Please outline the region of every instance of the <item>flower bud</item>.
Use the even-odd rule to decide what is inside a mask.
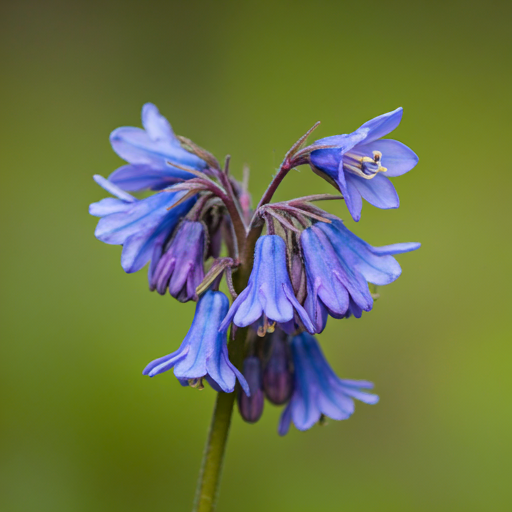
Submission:
[[[268,400],[277,405],[281,405],[287,402],[291,395],[293,386],[293,377],[291,369],[291,356],[287,342],[288,336],[281,329],[277,329],[274,333],[268,336],[268,342],[269,358],[263,373],[263,387]]]
[[[249,357],[245,359],[243,366],[243,374],[249,386],[250,392],[250,397],[242,392],[238,392],[238,406],[240,414],[245,421],[249,423],[256,423],[262,415],[264,403],[264,394],[262,389],[261,366],[259,358],[255,357]]]
[[[196,288],[204,278],[204,269],[203,262],[205,247],[205,231],[202,223],[185,220],[181,224],[157,264],[150,269],[150,289],[154,290],[163,295],[168,288],[170,294],[181,302],[185,302],[196,298]]]

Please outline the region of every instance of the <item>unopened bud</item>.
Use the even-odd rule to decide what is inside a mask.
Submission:
[[[287,402],[291,396],[293,385],[293,378],[291,370],[291,358],[289,349],[287,343],[288,336],[280,329],[276,329],[276,331],[268,337],[268,345],[269,357],[263,373],[263,385],[265,393],[269,401],[277,405],[281,405]]]
[[[251,396],[249,397],[241,391],[238,394],[238,406],[240,414],[245,421],[251,423],[257,422],[262,415],[264,403],[264,394],[262,389],[261,366],[259,358],[255,357],[249,357],[245,359],[243,366],[243,374],[249,386]]]

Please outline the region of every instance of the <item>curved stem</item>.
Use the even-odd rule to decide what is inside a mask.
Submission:
[[[268,187],[266,191],[262,197],[255,211],[255,215],[258,209],[258,208],[264,205],[269,203],[278,187],[291,168],[285,161],[281,166],[278,172]]]

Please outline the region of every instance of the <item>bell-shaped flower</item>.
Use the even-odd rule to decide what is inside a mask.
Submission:
[[[340,379],[334,372],[326,360],[315,338],[305,332],[292,338],[291,345],[294,367],[294,390],[292,396],[281,417],[278,431],[281,436],[286,434],[292,421],[298,430],[307,430],[320,420],[323,415],[336,420],[348,419],[354,411],[354,398],[369,404],[374,404],[378,402],[378,396],[361,391],[361,389],[370,389],[374,387],[371,382]]]
[[[99,176],[94,176],[95,181],[105,189],[117,197],[104,199],[91,205],[89,211],[92,215],[101,217],[95,231],[96,238],[108,244],[123,245],[121,264],[126,273],[132,273],[138,271],[152,258],[159,259],[164,245],[170,237],[179,221],[190,209],[195,204],[196,196],[191,197],[173,208],[169,209],[187,193],[186,191],[163,191],[141,200],[134,198],[109,181]]]
[[[208,379],[214,387],[228,393],[233,392],[237,377],[246,395],[250,394],[249,387],[244,377],[229,360],[227,346],[227,333],[219,331],[219,325],[229,309],[229,302],[226,296],[221,292],[208,290],[198,301],[194,318],[191,326],[179,349],[169,355],[159,358],[147,365],[142,374],[152,377],[169,370],[174,367],[174,374],[181,383],[189,382],[195,384],[203,378]]]
[[[233,303],[228,314],[222,323],[221,329],[226,330],[232,321],[239,327],[245,327],[259,320],[262,316],[270,322],[285,323],[293,319],[295,311],[307,330],[311,332],[315,332],[310,318],[295,296],[286,265],[286,246],[284,240],[279,235],[264,235],[259,238],[255,247],[254,263],[247,287],[238,296]]]
[[[312,145],[309,160],[312,170],[332,183],[341,191],[350,213],[355,221],[359,221],[362,207],[362,198],[378,208],[386,209],[399,208],[399,199],[395,189],[388,177],[399,176],[411,170],[418,163],[418,157],[413,151],[399,141],[388,139],[380,139],[392,131],[399,125],[403,112],[401,107],[391,112],[377,117],[367,122],[354,132],[348,135],[337,135],[318,140]],[[318,146],[333,146],[328,148],[314,150]]]
[[[196,299],[196,288],[202,281],[204,277],[204,264],[206,232],[201,222],[184,220],[177,229],[158,260],[152,260],[148,275],[151,291],[155,290],[163,296],[168,288],[170,294],[181,302],[185,302]]]
[[[304,306],[315,326],[316,332],[320,332],[324,329],[328,314],[335,318],[342,318],[352,315],[360,318],[362,311],[370,311],[373,306],[373,299],[368,286],[368,282],[378,285],[386,285],[397,279],[401,273],[401,267],[392,255],[416,250],[420,247],[420,243],[403,243],[380,247],[373,247],[350,232],[339,219],[333,219],[331,223],[319,222],[304,230],[301,235],[301,241],[307,277],[307,287],[308,291]]]
[[[142,107],[142,124],[144,129],[133,127],[121,127],[113,131],[110,136],[110,142],[115,152],[130,164],[121,167],[109,176],[109,180],[125,190],[132,191],[138,191],[146,189],[161,190],[180,180],[194,178],[193,174],[173,166],[172,164],[189,167],[200,171],[206,167],[206,163],[200,158],[184,149],[172,129],[169,123],[159,112],[155,105],[148,103]]]
[[[262,415],[264,404],[264,395],[262,385],[261,363],[258,357],[254,356],[250,356],[244,360],[243,369],[243,374],[248,384],[250,391],[250,396],[243,393],[238,393],[237,400],[240,414],[244,420],[249,423],[254,423],[258,421]]]

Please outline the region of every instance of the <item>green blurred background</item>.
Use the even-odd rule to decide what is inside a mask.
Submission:
[[[194,307],[147,292],[146,271],[127,277],[119,266],[120,248],[99,243],[93,236],[96,220],[87,214],[88,204],[106,195],[91,179],[96,172],[105,176],[122,164],[108,144],[109,131],[124,125],[140,126],[141,104],[154,101],[176,130],[221,157],[230,152],[233,172],[240,177],[243,163],[250,164],[254,199],[262,193],[288,147],[318,119],[318,137],[352,131],[368,119],[403,105],[406,114],[395,136],[419,154],[421,163],[408,175],[394,180],[402,202],[399,210],[381,211],[365,203],[360,224],[347,224],[373,245],[421,240],[422,250],[399,257],[404,273],[397,282],[383,289],[373,312],[358,320],[330,322],[321,340],[332,366],[342,377],[372,379],[382,400],[376,407],[360,404],[351,420],[277,437],[278,408],[268,405],[260,422],[251,426],[234,417],[218,511],[348,511],[353,512],[512,511],[511,304],[511,73],[510,2],[453,2],[170,2],[3,1],[0,15],[2,212],[2,294],[0,511],[5,512],[90,512],[160,510],[189,511],[215,393],[181,388],[170,372],[152,380],[141,376],[141,369],[151,360],[177,348],[189,326]],[[328,184],[305,168],[287,177],[277,198],[333,191]],[[343,204],[324,206],[347,219]]]

